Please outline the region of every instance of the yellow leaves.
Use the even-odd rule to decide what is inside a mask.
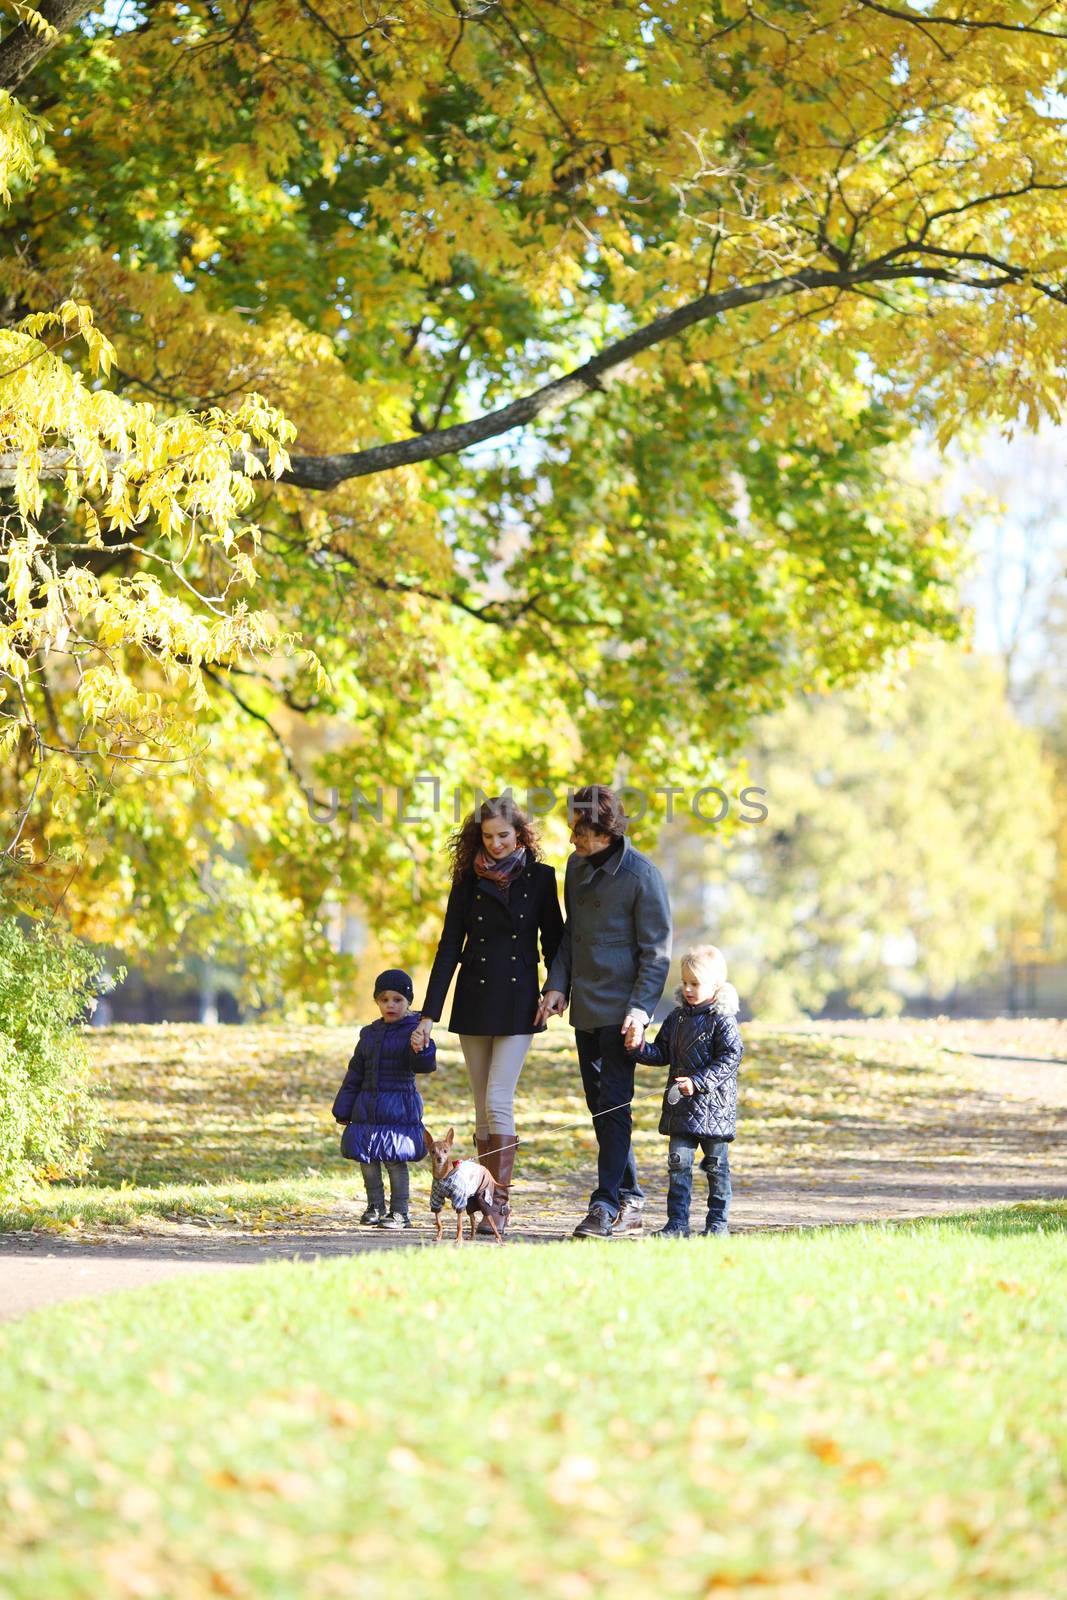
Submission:
[[[8,571],[6,587],[7,597],[13,611],[16,624],[23,624],[29,615],[32,592],[32,560],[35,550],[44,543],[34,529],[30,529],[23,539],[11,538],[5,553]]]
[[[0,89],[0,197],[6,204],[11,201],[10,182],[18,180],[28,180],[33,174],[43,136],[43,125],[4,89]]]
[[[94,378],[110,374],[116,354],[85,300],[68,297],[52,308],[33,311],[14,327],[0,330],[0,452],[15,458],[3,477],[14,489],[18,516],[9,518],[0,535],[6,615],[0,629],[0,670],[21,694],[28,685],[32,662],[51,653],[78,663],[70,691],[87,728],[97,732],[99,753],[138,759],[154,745],[155,756],[186,746],[208,699],[200,667],[207,663],[231,663],[246,651],[269,653],[282,644],[274,620],[229,597],[254,583],[258,531],[244,520],[254,500],[253,477],[280,476],[296,429],[267,399],[253,391],[236,410],[158,417],[154,407],[90,386],[62,353],[77,341]],[[101,582],[70,545],[72,559],[60,574],[43,559],[44,542],[32,523],[44,507],[41,478],[45,450],[64,471],[68,516],[85,531],[87,549],[101,549],[107,533],[132,534],[150,524],[153,536],[138,535],[137,556],[158,569]],[[0,93],[0,191],[8,198],[7,179],[32,175],[42,129],[5,93]],[[53,814],[61,814],[67,791],[92,781],[84,765],[52,756],[29,772],[31,787],[53,786]],[[183,570],[191,554],[208,545],[219,547],[227,573],[221,594],[201,593]],[[1,748],[8,754],[34,729],[29,711],[5,723]],[[8,264],[4,275],[9,287],[31,288],[30,305],[46,285],[32,283],[21,263]],[[193,255],[202,260],[218,246],[216,237],[202,227],[194,236]],[[138,654],[153,664],[145,681],[134,681],[129,659]],[[180,555],[167,552],[168,540],[181,541]],[[163,585],[166,574],[177,582],[178,595]]]
[[[807,1450],[825,1465],[838,1465],[843,1460],[843,1452],[839,1444],[831,1437],[823,1435],[810,1435],[806,1441]]]
[[[86,304],[69,299],[64,301],[55,310],[35,313],[24,318],[17,326],[20,330],[34,339],[52,329],[59,329],[64,339],[80,337],[86,345],[92,367],[105,375],[110,372],[114,359],[114,349],[110,342],[95,326],[92,309]]]
[[[14,11],[20,21],[32,31],[49,40],[56,40],[59,36],[58,31],[53,24],[32,6],[21,0],[9,0],[10,9]]]

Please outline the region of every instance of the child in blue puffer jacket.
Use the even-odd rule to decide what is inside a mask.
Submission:
[[[346,1126],[341,1141],[341,1154],[360,1163],[368,1202],[359,1222],[389,1229],[410,1228],[408,1163],[424,1158],[423,1101],[416,1087],[414,1074],[434,1071],[436,1063],[436,1047],[432,1040],[417,1055],[411,1048],[410,1038],[422,1015],[410,1009],[413,993],[412,979],[403,969],[388,969],[377,977],[373,993],[381,1018],[361,1028],[357,1043],[333,1106],[333,1118]],[[386,1211],[382,1170],[383,1162],[389,1174],[390,1196]]]

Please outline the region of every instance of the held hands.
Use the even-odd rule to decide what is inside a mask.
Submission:
[[[647,1022],[641,1013],[630,1012],[624,1019],[620,1030],[624,1035],[624,1045],[627,1051],[635,1052],[640,1050],[644,1042],[647,1026]]]
[[[566,996],[559,990],[546,990],[542,995],[539,1001],[535,1018],[535,1026],[540,1027],[550,1016],[562,1016],[566,1008]]]
[[[412,1032],[410,1042],[412,1050],[416,1053],[421,1053],[430,1040],[433,1024],[432,1019],[423,1017]]]

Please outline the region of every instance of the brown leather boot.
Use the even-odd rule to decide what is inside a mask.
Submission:
[[[476,1134],[475,1138],[478,1160],[492,1175],[495,1183],[498,1176],[498,1147],[501,1141],[491,1134],[485,1137]],[[492,1230],[483,1215],[479,1220],[476,1232],[483,1236],[492,1236]]]
[[[500,1236],[504,1236],[510,1216],[509,1196],[516,1151],[519,1142],[515,1133],[497,1135],[493,1141],[492,1148],[495,1153],[487,1158],[485,1164],[493,1174],[495,1182],[495,1190],[493,1210]],[[482,1218],[477,1231],[485,1236],[492,1236],[492,1229],[487,1220]]]

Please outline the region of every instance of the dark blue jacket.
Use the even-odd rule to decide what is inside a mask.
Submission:
[[[381,1018],[362,1028],[343,1081],[332,1106],[335,1120],[349,1124],[342,1137],[342,1154],[349,1159],[362,1161],[413,1162],[424,1157],[423,1103],[415,1085],[414,1073],[432,1072],[436,1065],[436,1047],[432,1039],[420,1054],[410,1048],[410,1036],[421,1017],[419,1012],[411,1012],[390,1024]]]
[[[654,1041],[645,1043],[635,1058],[642,1062],[669,1066],[667,1090],[675,1079],[686,1076],[693,1080],[695,1093],[670,1106],[665,1089],[659,1132],[664,1135],[683,1134],[733,1141],[736,1131],[737,1081],[743,1046],[735,1018],[739,1007],[736,991],[731,984],[724,984],[715,1000],[692,1006],[684,1002],[667,1016]]]

